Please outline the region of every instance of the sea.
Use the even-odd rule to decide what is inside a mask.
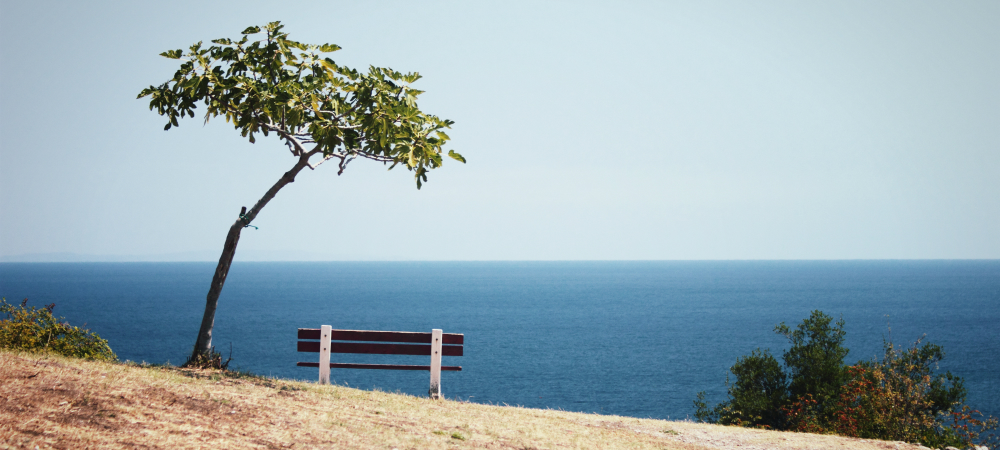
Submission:
[[[444,357],[444,365],[461,365],[463,371],[442,373],[442,391],[446,398],[471,402],[675,420],[693,419],[693,401],[701,390],[711,403],[725,401],[728,370],[739,357],[761,347],[780,358],[790,345],[773,330],[779,322],[794,327],[816,309],[845,322],[848,363],[878,358],[886,341],[908,346],[919,340],[943,346],[946,356],[938,368],[964,378],[970,407],[1000,418],[1000,260],[868,260],[860,261],[606,261],[584,262],[235,262],[220,298],[213,343],[235,368],[266,376],[316,381],[318,369],[295,366],[298,361],[315,361],[317,354],[296,352],[297,329],[329,325],[339,329],[422,331],[438,328],[465,336],[464,357]],[[74,325],[83,325],[105,338],[121,360],[178,365],[191,353],[215,263],[184,263],[0,263],[0,294],[9,302],[40,306],[55,303],[54,312]],[[330,374],[335,383],[358,388],[427,396],[428,372],[336,369]],[[429,364],[427,356],[333,355],[334,361],[400,364]]]

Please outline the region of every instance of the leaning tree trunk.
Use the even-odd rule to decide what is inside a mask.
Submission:
[[[260,211],[276,194],[282,187],[294,181],[295,176],[308,164],[308,155],[302,155],[297,163],[276,182],[248,212],[244,206],[240,216],[231,226],[226,238],[223,251],[214,274],[206,300],[206,305],[201,325],[190,361],[207,360],[211,353],[212,347],[212,335],[214,324],[214,320],[219,298],[233,260],[242,229],[249,225]]]

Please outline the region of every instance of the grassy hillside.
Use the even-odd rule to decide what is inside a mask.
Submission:
[[[437,401],[412,396],[214,372],[96,362],[53,356],[0,351],[0,448],[197,448],[232,449],[339,448],[407,449],[462,448],[531,449],[555,448],[630,449],[920,449],[909,444],[794,433],[783,433],[722,426],[477,404],[445,400]]]

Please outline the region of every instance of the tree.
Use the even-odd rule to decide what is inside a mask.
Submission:
[[[784,353],[783,359],[790,372],[789,394],[791,398],[798,398],[809,395],[822,406],[839,396],[840,389],[847,380],[846,368],[844,362],[849,350],[842,346],[845,334],[843,318],[831,325],[833,318],[816,309],[793,331],[783,322],[775,327],[775,332],[787,337],[792,345],[790,349]]]
[[[418,190],[427,179],[427,171],[442,166],[442,147],[450,138],[443,130],[454,123],[423,112],[417,106],[416,98],[423,92],[410,87],[421,75],[371,66],[366,74],[337,64],[324,54],[341,49],[333,44],[309,45],[290,40],[278,21],[261,28],[256,26],[245,29],[240,40],[216,39],[206,48],[199,41],[185,52],[181,49],[164,52],[162,56],[183,61],[173,77],[165,83],[142,90],[138,98],[150,97],[149,106],[168,118],[164,131],[179,125],[178,118],[193,117],[199,102],[205,106],[204,121],[221,115],[253,144],[258,135],[276,135],[288,148],[296,162],[249,210],[244,206],[230,228],[207,297],[205,311],[190,362],[203,361],[212,354],[212,333],[217,305],[243,228],[248,227],[270,200],[305,168],[313,169],[331,158],[339,161],[339,176],[353,159],[360,157],[392,165],[388,169],[401,165],[414,173]],[[464,163],[466,159],[449,149],[448,156]],[[254,41],[251,37],[262,33],[264,38]]]

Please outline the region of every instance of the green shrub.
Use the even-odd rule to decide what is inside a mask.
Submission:
[[[829,399],[835,399],[845,378],[843,360],[849,351],[841,345],[845,335],[842,318],[834,326],[832,318],[817,310],[793,330],[783,323],[775,326],[775,332],[787,337],[792,345],[782,356],[788,370],[786,374],[776,359],[767,351],[756,350],[749,355],[739,358],[730,371],[736,378],[736,382],[728,387],[728,400],[712,408],[706,404],[702,392],[695,402],[697,419],[705,422],[786,430],[788,418],[782,409],[794,399],[807,397],[816,401],[811,404],[812,410],[817,414],[823,415]]]
[[[43,308],[27,307],[27,298],[18,306],[9,304],[4,297],[0,302],[0,348],[33,352],[51,352],[67,356],[98,360],[107,360],[112,361],[117,359],[106,341],[93,332],[62,322],[63,318],[56,319],[52,314],[54,303]]]
[[[811,406],[815,404],[809,397],[800,398],[785,408],[789,421],[789,429],[808,432],[830,432],[846,436],[912,442],[935,448],[950,446],[964,448],[973,446],[976,442],[996,445],[996,437],[985,433],[997,428],[997,419],[983,419],[981,414],[965,405],[966,393],[962,379],[949,373],[933,375],[934,368],[945,355],[941,346],[917,341],[908,348],[899,349],[890,341],[884,342],[884,359],[860,363],[846,368],[847,379],[837,400],[827,406],[832,413],[828,418],[821,418]]]
[[[777,360],[766,350],[762,351],[758,348],[749,355],[738,358],[737,362],[730,370],[736,378],[736,382],[728,386],[728,393],[730,400],[710,409],[704,401],[704,396],[701,392],[696,403],[698,407],[695,416],[701,421],[725,424],[780,429],[784,425],[785,417],[781,409],[787,402],[788,392],[787,378]]]
[[[935,448],[949,446],[966,448],[978,443],[997,448],[998,441],[995,433],[986,434],[998,428],[998,419],[986,417],[965,405],[966,390],[962,379],[949,373],[934,374],[937,364],[945,357],[941,346],[918,341],[906,348],[898,348],[890,341],[884,341],[884,358],[846,366],[843,361],[849,351],[842,346],[844,336],[843,319],[833,324],[831,317],[815,310],[794,331],[783,323],[774,330],[790,339],[792,346],[783,356],[785,371],[768,352],[759,349],[739,359],[730,370],[737,379],[728,389],[728,400],[711,408],[705,401],[703,391],[695,399],[696,419],[705,422],[817,433],[832,433],[853,437],[912,442]]]

